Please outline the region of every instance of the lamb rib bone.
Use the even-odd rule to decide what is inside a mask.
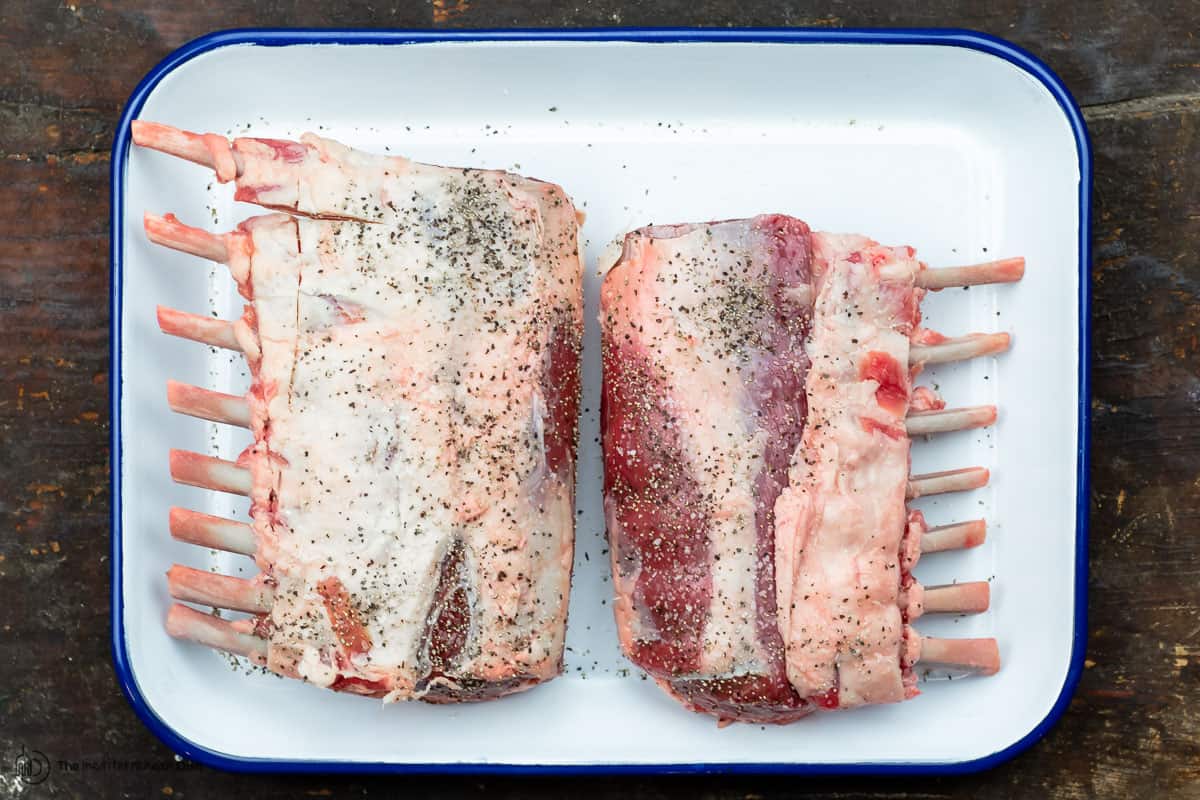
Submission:
[[[260,580],[249,580],[213,573],[176,564],[167,573],[169,592],[174,599],[221,608],[258,614],[264,614],[270,611],[273,601],[273,591]]]
[[[213,549],[251,556],[255,553],[257,548],[252,527],[248,524],[178,507],[171,507],[169,514],[169,530],[172,537],[179,541]]]
[[[250,470],[234,462],[185,450],[174,449],[170,451],[170,473],[175,482],[245,496],[250,496],[252,482]]]

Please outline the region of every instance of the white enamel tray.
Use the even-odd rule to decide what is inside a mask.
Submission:
[[[983,768],[1036,741],[1066,705],[1082,661],[1086,602],[1087,225],[1088,149],[1079,114],[1065,89],[1040,63],[1006,44],[977,34],[928,31],[625,31],[567,32],[373,33],[258,31],[215,34],[179,50],[137,87],[118,131],[113,160],[113,601],[115,661],[127,693],[142,718],[176,750],[194,759],[238,770],[303,770],[940,772]],[[225,269],[148,244],[140,226],[144,209],[223,231],[260,209],[240,204],[201,167],[130,147],[128,122],[139,117],[199,131],[292,138],[309,129],[358,147],[436,163],[511,169],[561,184],[587,213],[587,325],[579,476],[577,548],[565,675],[545,686],[502,701],[457,707],[380,703],[232,667],[228,658],[165,635],[166,570],[174,561],[249,575],[252,564],[173,542],[166,532],[171,504],[246,519],[246,500],[176,485],[168,478],[167,449],[177,446],[234,458],[246,434],[169,413],[163,388],[168,377],[235,393],[248,383],[239,357],[160,334],[155,323],[156,304],[233,318],[241,308]],[[928,556],[916,569],[923,583],[991,579],[993,608],[979,617],[919,621],[929,635],[998,637],[1004,666],[995,678],[923,683],[921,696],[903,704],[811,717],[789,727],[730,726],[684,711],[622,659],[614,631],[600,492],[597,271],[615,237],[639,225],[750,216],[762,212],[787,212],[822,230],[862,232],[889,244],[911,244],[934,267],[1024,254],[1029,268],[1020,284],[933,293],[924,304],[928,324],[949,335],[1002,329],[1015,335],[1011,353],[927,371],[951,405],[998,404],[1002,413],[995,429],[946,435],[914,447],[914,472],[983,464],[994,476],[986,490],[919,501],[933,524],[986,516],[989,539],[976,550]]]

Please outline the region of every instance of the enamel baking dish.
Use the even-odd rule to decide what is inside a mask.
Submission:
[[[1080,114],[1063,85],[1037,60],[998,40],[966,32],[609,30],[560,32],[230,32],[204,37],[173,54],[141,83],[128,103],[114,146],[112,196],[113,628],[116,671],[139,716],[179,754],[224,768],[262,771],[677,772],[948,772],[981,769],[1013,755],[1039,738],[1065,708],[1081,668],[1086,631],[1089,151]],[[508,169],[560,183],[586,213],[586,316],[576,555],[565,674],[545,686],[499,701],[465,706],[389,705],[283,680],[167,636],[162,625],[169,602],[163,573],[174,561],[248,575],[251,565],[172,541],[166,530],[171,504],[246,520],[247,500],[173,484],[166,465],[171,446],[235,458],[248,434],[170,413],[163,388],[168,377],[226,392],[244,391],[248,379],[240,357],[162,335],[154,322],[156,304],[232,319],[241,309],[225,268],[149,245],[141,229],[142,211],[173,212],[223,232],[253,213],[201,167],[131,147],[129,122],[139,117],[198,131],[294,138],[308,129],[358,147],[434,163]],[[1013,349],[997,357],[933,367],[924,375],[955,405],[998,404],[998,425],[913,444],[915,473],[977,463],[993,471],[985,490],[917,500],[932,524],[986,516],[990,534],[981,548],[923,559],[915,571],[922,583],[990,579],[993,607],[974,617],[920,620],[927,635],[997,637],[1004,666],[994,678],[923,683],[921,697],[899,705],[812,716],[788,727],[728,726],[682,710],[620,656],[615,633],[601,503],[597,289],[617,236],[646,223],[747,217],[762,212],[791,213],[821,230],[862,232],[888,244],[912,244],[932,267],[1023,254],[1029,267],[1021,283],[932,293],[924,304],[928,325],[948,334],[1000,330],[1013,333]]]

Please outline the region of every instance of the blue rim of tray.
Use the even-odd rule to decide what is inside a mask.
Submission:
[[[1087,637],[1088,525],[1090,418],[1090,257],[1091,150],[1085,123],[1071,94],[1059,77],[1037,58],[1005,40],[974,31],[951,29],[780,29],[610,28],[596,29],[424,30],[367,31],[363,30],[247,29],[215,32],[192,41],[170,54],[139,83],[126,105],[115,134],[111,164],[110,389],[111,418],[112,636],[113,658],[118,680],[132,707],[148,728],[179,755],[210,766],[240,772],[353,773],[440,773],[517,775],[654,774],[962,774],[988,769],[1016,756],[1042,738],[1064,713],[1081,676]],[[130,125],[162,78],[199,54],[230,45],[362,44],[389,45],[475,41],[498,42],[625,42],[670,43],[688,42],[882,44],[935,45],[968,48],[1002,58],[1018,67],[1046,88],[1059,104],[1073,133],[1079,161],[1079,366],[1075,582],[1074,593],[1075,613],[1070,664],[1061,692],[1046,716],[1023,737],[1002,750],[977,759],[943,763],[727,763],[595,764],[403,763],[243,758],[223,753],[186,740],[152,710],[134,679],[125,643],[122,582],[121,487],[122,429],[121,402],[122,236],[124,174],[130,147]]]

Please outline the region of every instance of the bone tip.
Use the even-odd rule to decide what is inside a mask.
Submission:
[[[143,215],[144,228],[148,231],[165,231],[169,229],[179,227],[181,224],[178,217],[173,213],[169,212],[163,215],[159,215],[147,210]]]
[[[165,627],[168,634],[176,639],[188,639],[195,615],[199,613],[193,609],[180,603],[173,603],[168,611]]]
[[[963,669],[979,675],[988,676],[996,674],[1001,666],[998,644],[995,638],[947,639],[926,637],[922,639],[922,660],[955,669]]]
[[[999,670],[1001,665],[998,644],[994,638],[971,640],[969,651],[971,658],[971,662],[975,667],[977,674],[985,676],[995,675]]]
[[[990,584],[984,580],[967,584],[963,584],[960,590],[963,601],[964,611],[972,613],[981,613],[987,611],[990,605]]]
[[[990,469],[983,467],[975,467],[971,469],[972,475],[971,488],[981,488],[989,484],[990,478]]]
[[[131,125],[131,132],[134,143],[140,146],[155,148],[162,146],[164,141],[179,136],[188,136],[187,132],[166,124],[145,120],[132,120]]]
[[[987,528],[985,520],[976,520],[969,523],[963,540],[965,548],[971,548],[979,546],[986,540]]]
[[[1021,280],[1025,273],[1026,262],[1024,256],[1019,256],[1002,260],[999,266],[999,270],[1006,281],[1013,282]]]
[[[169,509],[169,529],[173,531],[178,529],[184,525],[188,516],[188,511],[180,507],[174,506]]]
[[[182,580],[184,580],[186,575],[190,569],[179,564],[173,564],[165,573],[169,586],[173,587]]]
[[[195,401],[191,401],[195,387],[172,379],[166,379],[166,397],[169,409],[177,413],[190,414],[190,407],[195,405]]]
[[[149,139],[155,124],[141,120],[133,120],[131,123],[131,132],[134,143],[140,145],[145,145]]]
[[[988,676],[996,674],[1000,668],[1000,655],[996,639],[990,638],[938,640],[947,656],[947,661],[954,666],[966,669],[977,675]]]
[[[172,448],[169,452],[169,469],[173,478],[187,469],[196,459],[196,454],[184,450]]]
[[[996,423],[998,416],[998,408],[994,405],[984,407],[984,408],[980,413],[980,421],[983,426],[990,426]]]
[[[160,240],[166,237],[172,225],[176,220],[173,214],[169,214],[160,216],[146,210],[143,215],[143,225],[145,233],[150,240],[157,243],[161,243]]]

